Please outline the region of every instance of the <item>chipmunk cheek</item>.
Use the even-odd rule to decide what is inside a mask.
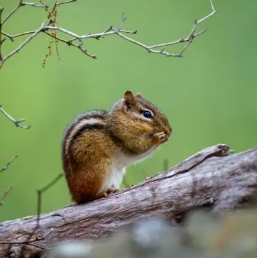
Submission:
[[[141,129],[141,133],[145,135],[148,135],[152,133],[153,131],[153,129],[151,125],[147,123],[141,123],[141,127],[140,125]]]

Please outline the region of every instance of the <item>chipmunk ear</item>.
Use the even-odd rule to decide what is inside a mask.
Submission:
[[[127,109],[130,109],[132,106],[136,105],[136,100],[131,91],[126,91],[124,94],[125,106],[126,104]]]
[[[138,93],[136,94],[136,98],[138,98],[142,99],[143,98],[142,94]]]

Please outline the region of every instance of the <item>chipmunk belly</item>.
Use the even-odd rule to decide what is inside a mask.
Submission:
[[[109,171],[109,175],[106,179],[104,184],[100,190],[99,193],[105,191],[109,188],[114,187],[118,189],[119,189],[121,183],[126,172],[126,167],[132,164],[138,163],[139,162],[150,156],[152,152],[156,149],[156,145],[146,152],[140,155],[130,155],[119,152],[115,159],[110,162]]]
[[[102,187],[98,193],[98,194],[102,192],[107,190],[112,187],[119,189],[121,183],[125,173],[126,172],[124,167],[122,168],[115,166],[116,165],[112,163],[110,166],[109,171],[109,175],[106,179],[103,186]]]

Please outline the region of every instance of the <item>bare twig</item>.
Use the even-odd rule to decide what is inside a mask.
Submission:
[[[3,204],[3,202],[6,197],[10,192],[13,188],[13,186],[10,186],[4,193],[1,199],[0,200],[0,206],[4,205]]]
[[[39,29],[35,30],[33,34],[29,37],[19,46],[7,55],[8,56],[3,57],[1,62],[0,63],[0,68],[1,68],[5,61],[9,59],[11,57],[18,52],[34,38],[41,32],[44,27],[44,22]]]
[[[35,3],[27,2],[23,2],[22,1],[21,6],[26,6],[37,7],[42,8],[43,7],[44,8],[48,6],[46,5],[42,5]]]
[[[79,49],[82,52],[88,56],[94,59],[96,59],[96,56],[92,54],[88,53],[88,51],[86,49],[82,48],[83,43],[77,44],[75,44],[71,42],[68,40],[66,40],[56,36],[53,36],[51,33],[45,32],[47,35],[56,39],[61,42],[65,43],[69,46],[72,46]]]
[[[92,34],[80,35],[82,36],[77,35],[73,33],[71,34],[70,32],[59,27],[51,27],[48,29],[56,29],[61,31],[74,37],[69,41],[71,42],[75,40],[79,40],[80,42],[85,39],[93,38],[97,39],[112,35],[117,34],[120,32],[130,34],[136,34],[137,32],[137,30],[133,31],[123,30],[119,30],[115,29],[111,26],[104,32]]]
[[[11,163],[17,158],[18,158],[18,155],[13,156],[15,157],[11,157],[13,158],[9,161],[7,163],[0,171],[0,173],[8,169]]]
[[[36,31],[34,30],[30,31],[29,31],[13,35],[11,35],[3,31],[2,32],[3,35],[7,37],[13,42],[14,42],[14,38],[19,37],[26,35],[29,35],[34,33]]]
[[[196,20],[191,31],[187,37],[171,42],[159,44],[148,46],[142,43],[130,38],[126,36],[121,33],[121,29],[123,28],[123,24],[126,19],[122,13],[122,15],[120,27],[117,29],[115,29],[119,32],[117,34],[124,39],[145,49],[150,53],[155,53],[167,56],[168,57],[182,57],[182,55],[188,47],[192,42],[195,37],[199,36],[204,33],[206,29],[198,33],[195,33],[196,28],[198,24],[202,22],[216,13],[216,11],[214,8],[212,0],[210,0],[211,8],[212,8],[212,12],[206,16],[198,20]],[[165,47],[182,43],[185,43],[183,42],[188,42],[180,52],[176,54],[172,54],[166,51],[165,51],[164,47]],[[155,50],[155,48],[161,48],[159,47],[163,48],[160,50]]]
[[[2,59],[2,54],[1,47],[3,42],[1,37],[2,33],[2,13],[4,9],[0,6],[0,62]]]
[[[58,6],[59,8],[59,6],[75,2],[78,0],[69,0],[67,1],[59,2],[55,2],[55,4],[54,4],[52,9],[49,14],[49,19],[52,13],[53,14],[56,10]],[[51,23],[51,19],[48,24],[49,26]]]
[[[199,36],[207,30],[201,31],[197,33],[195,31],[198,24],[204,21],[208,18],[212,16],[216,13],[212,0],[209,0],[211,5],[212,12],[204,17],[198,20],[196,20],[191,31],[187,37],[177,40],[170,42],[152,45],[149,46],[133,39],[123,34],[136,34],[137,30],[132,31],[124,30],[123,26],[126,19],[123,12],[121,19],[119,28],[113,28],[111,25],[106,31],[99,33],[91,34],[79,35],[66,29],[56,25],[56,14],[58,6],[74,2],[77,0],[68,0],[63,2],[56,2],[51,10],[48,14],[48,24],[46,25],[42,24],[38,29],[17,34],[11,35],[6,32],[1,31],[1,34],[8,38],[12,41],[16,38],[21,36],[30,35],[23,43],[6,56],[0,60],[0,68],[6,60],[18,52],[28,43],[34,38],[41,32],[42,32],[53,38],[58,42],[59,41],[65,43],[78,49],[88,56],[92,58],[96,59],[96,56],[92,54],[89,54],[87,50],[83,48],[83,40],[92,38],[97,39],[103,38],[106,36],[117,35],[122,38],[132,43],[145,49],[150,53],[154,53],[164,55],[168,57],[181,57],[192,42],[195,38]],[[47,5],[39,5],[32,3],[23,2],[20,0],[19,5],[13,9],[13,11],[3,20],[2,24],[4,24],[20,7],[25,5],[29,6],[40,7],[47,7]],[[182,50],[178,53],[173,54],[166,51],[165,47],[182,43],[186,43]],[[61,32],[67,35],[73,37],[69,40],[59,37],[56,33],[57,31]],[[74,43],[74,41],[78,41],[78,43]],[[2,43],[0,40],[0,45]],[[160,50],[157,48],[161,48]]]
[[[15,155],[12,159],[8,161],[6,165],[0,170],[0,173],[4,171],[8,170],[8,169],[10,165],[18,156],[19,155]],[[0,200],[0,206],[3,205],[3,202],[6,197],[13,188],[13,186],[10,186],[4,193],[1,199]]]
[[[2,25],[17,11],[20,7],[25,6],[39,7],[43,8],[41,7],[47,7],[47,5],[40,5],[35,3],[25,2],[21,1],[23,0],[19,0],[19,2],[17,6],[6,16],[2,23]]]
[[[37,227],[39,226],[41,210],[41,208],[42,194],[50,188],[60,180],[64,175],[64,173],[60,173],[57,177],[44,187],[41,189],[37,189],[38,200],[37,203]]]
[[[69,1],[57,2],[56,1],[55,5],[58,6],[65,4],[76,2],[78,0],[67,0]]]
[[[124,22],[127,20],[127,17],[125,17],[125,13],[123,12],[122,11],[122,15],[119,29],[122,30]]]
[[[59,31],[64,33],[73,37],[72,39],[65,41],[65,43],[70,43],[76,40],[77,40],[80,42],[85,39],[95,38],[96,39],[102,38],[106,36],[109,36],[114,34],[118,34],[118,32],[131,34],[135,34],[137,33],[136,29],[135,31],[121,30],[117,31],[115,28],[114,31],[112,26],[107,29],[106,31],[98,33],[81,35],[81,36],[76,34],[76,33],[69,31],[61,27],[57,26],[43,26],[41,29],[42,32],[53,31]],[[20,37],[26,35],[35,33],[38,30],[32,30],[30,31],[24,32],[13,35],[11,35],[5,32],[2,32],[2,34],[6,36],[12,40],[14,40],[14,38]],[[50,36],[52,35],[47,34]]]
[[[72,32],[60,27],[54,26],[44,26],[44,24],[42,24],[42,26],[37,30],[35,30],[29,31],[14,35],[7,34],[6,32],[2,33],[3,35],[7,36],[10,40],[14,41],[14,38],[20,37],[26,35],[31,34],[33,34],[29,37],[18,47],[2,59],[2,63],[0,63],[0,68],[6,60],[7,60],[13,55],[19,51],[28,43],[41,32],[43,32],[49,36],[61,42],[65,43],[70,46],[76,47],[77,48],[85,54],[90,57],[96,59],[96,56],[89,53],[88,52],[87,50],[82,48],[83,43],[82,40],[85,39],[93,38],[97,39],[101,38],[105,36],[108,36],[119,33],[116,31],[110,31],[110,28],[104,32],[99,33],[82,35],[80,36]],[[73,37],[71,40],[66,40],[50,33],[50,31],[59,31],[64,33]],[[127,33],[134,34],[137,32],[135,31],[131,31],[121,30],[122,33]],[[77,40],[81,43],[78,44],[72,43],[76,40]]]
[[[24,117],[23,119],[16,120],[12,117],[3,109],[2,105],[0,105],[0,111],[10,120],[16,125],[14,126],[25,129],[28,129],[32,126],[30,125],[28,126],[20,125],[20,123],[25,121]],[[1,63],[0,66],[1,68]]]
[[[198,24],[210,17],[214,15],[216,12],[216,11],[213,4],[212,0],[210,0],[211,8],[212,8],[212,12],[201,19],[200,18],[197,22]]]
[[[2,22],[2,26],[16,11],[21,7],[21,4],[22,0],[20,0],[18,5],[8,14]]]

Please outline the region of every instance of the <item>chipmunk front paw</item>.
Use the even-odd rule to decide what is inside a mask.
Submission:
[[[159,132],[154,134],[152,139],[156,144],[166,142],[168,139],[167,133],[166,135],[164,132]]]

